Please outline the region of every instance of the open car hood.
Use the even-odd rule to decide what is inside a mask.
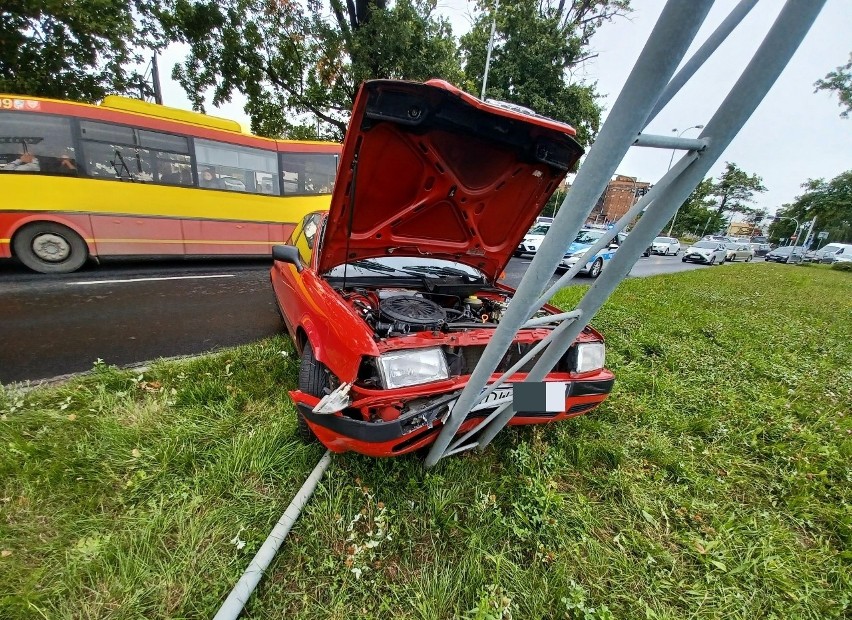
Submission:
[[[359,90],[346,136],[318,263],[320,273],[352,260],[392,255],[437,257],[474,266],[494,281],[562,179],[584,152],[573,138],[575,130],[568,125],[483,102],[438,79],[424,83],[378,80],[364,83]]]

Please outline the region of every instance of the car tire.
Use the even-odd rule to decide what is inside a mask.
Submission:
[[[651,253],[650,251],[646,251],[641,255],[644,257],[649,257]]]
[[[329,374],[324,365],[316,360],[310,343],[306,341],[302,350],[298,380],[298,389],[307,394],[320,398],[326,395],[326,390],[329,386]],[[313,443],[318,441],[303,415],[297,411],[297,434],[300,440],[306,443]]]
[[[603,262],[601,258],[597,258],[593,263],[589,270],[589,274],[588,274],[590,278],[597,278],[600,274],[602,270]]]
[[[514,252],[513,255],[515,257],[521,257],[522,255],[522,253],[520,252]]]
[[[752,257],[748,256],[745,258],[745,262],[750,262],[752,259]]]
[[[71,273],[81,268],[88,258],[88,249],[84,240],[74,231],[63,225],[51,222],[37,222],[26,225],[16,232],[12,240],[13,255],[28,268],[39,273],[52,274]]]

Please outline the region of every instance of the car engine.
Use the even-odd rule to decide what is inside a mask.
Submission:
[[[511,299],[506,295],[494,292],[482,292],[476,295],[456,295],[441,293],[424,292],[408,289],[354,289],[343,297],[374,331],[380,337],[398,336],[421,331],[448,331],[497,326]]]

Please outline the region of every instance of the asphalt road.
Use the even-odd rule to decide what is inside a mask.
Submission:
[[[9,260],[0,262],[0,383],[31,381],[88,370],[96,359],[121,366],[166,357],[195,354],[245,343],[273,335],[282,329],[269,282],[269,260],[227,260],[205,261],[180,260],[176,261],[115,262],[102,266],[90,266],[74,274],[60,275],[33,274]],[[644,276],[705,267],[682,263],[678,256],[641,258],[630,275]],[[516,287],[531,260],[513,258],[506,270],[505,282]],[[588,283],[589,279],[580,277],[577,283]]]

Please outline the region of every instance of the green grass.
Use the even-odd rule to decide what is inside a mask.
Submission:
[[[744,618],[841,618],[852,611],[852,468],[852,279],[846,272],[775,265],[737,265],[625,282],[594,322],[608,339],[608,365],[617,372],[616,390],[606,404],[591,415],[549,427],[506,430],[488,451],[451,458],[427,473],[416,457],[382,460],[338,455],[246,610],[249,618]],[[286,339],[273,339],[192,362],[158,364],[140,377],[98,363],[91,375],[52,389],[0,394],[0,618],[211,618],[323,450],[299,444],[287,389],[293,388],[298,364]],[[568,308],[583,291],[571,287],[555,299]]]

